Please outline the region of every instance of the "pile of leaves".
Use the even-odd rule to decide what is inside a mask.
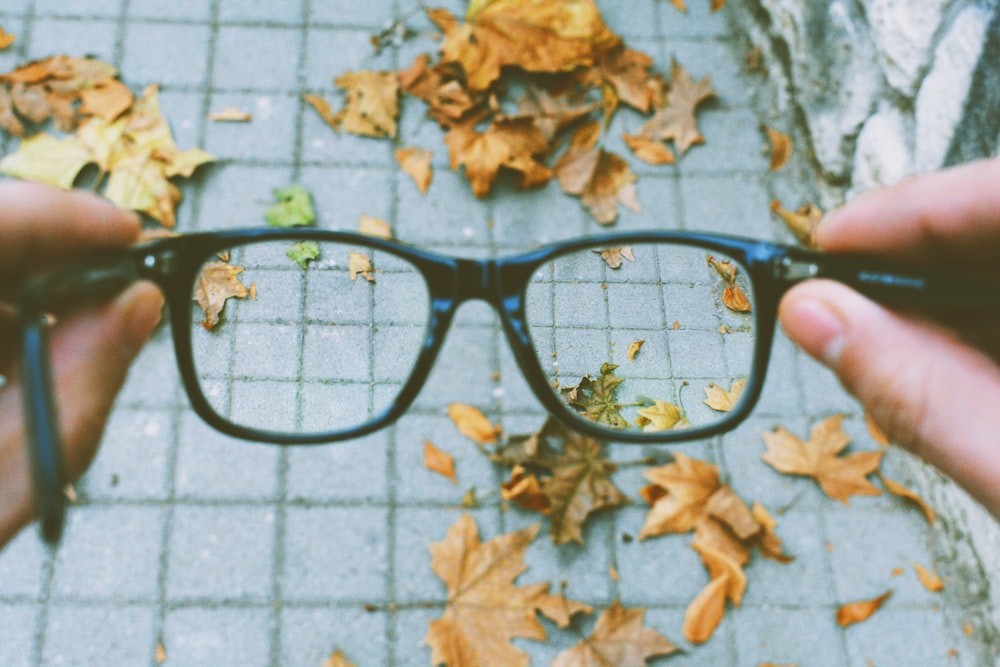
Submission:
[[[617,204],[639,211],[634,175],[625,159],[601,147],[602,133],[622,106],[649,117],[636,133],[622,136],[637,157],[653,164],[668,164],[703,139],[694,114],[698,106],[714,94],[707,78],[695,83],[680,65],[673,63],[669,82],[653,69],[652,57],[628,47],[604,22],[593,0],[542,2],[535,0],[487,0],[471,3],[463,22],[444,9],[428,9],[428,17],[442,33],[438,55],[422,54],[401,72],[357,71],[341,74],[334,83],[346,91],[346,105],[335,113],[327,101],[313,94],[304,97],[334,129],[371,137],[397,139],[401,95],[416,98],[427,104],[427,116],[443,127],[452,170],[463,168],[476,197],[487,197],[502,169],[513,173],[518,188],[537,188],[556,178],[565,192],[578,197],[596,220],[607,225],[617,220]],[[430,151],[418,146],[397,150],[397,159],[424,192],[431,181]],[[515,90],[523,91],[516,103],[510,98]]]
[[[33,61],[0,76],[0,126],[12,135],[23,137],[17,152],[0,161],[0,172],[20,178],[48,183],[66,189],[73,187],[86,165],[96,165],[98,174],[93,187],[119,206],[145,213],[167,227],[175,226],[175,211],[182,193],[170,179],[191,176],[197,167],[215,159],[202,149],[180,150],[159,107],[157,86],[148,86],[138,100],[119,79],[115,67],[95,59],[55,56],[43,60]],[[60,132],[73,134],[59,138],[37,129],[50,120]]]

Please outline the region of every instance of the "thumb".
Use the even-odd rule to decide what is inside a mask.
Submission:
[[[814,358],[833,370],[847,390],[860,400],[890,439],[928,461],[960,483],[995,515],[1000,518],[1000,463],[994,447],[997,424],[995,406],[1000,404],[1000,369],[983,353],[962,343],[954,334],[937,325],[891,312],[838,283],[816,279],[794,287],[782,300],[778,316],[788,336]]]
[[[87,468],[95,453],[115,398],[124,382],[129,366],[161,319],[163,297],[155,286],[149,283],[138,283],[131,286],[112,302],[96,309],[73,316],[55,331],[51,342],[50,353],[54,391],[62,435],[65,459],[70,476],[75,479]]]

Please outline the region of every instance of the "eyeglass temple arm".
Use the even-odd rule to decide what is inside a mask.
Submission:
[[[48,544],[55,546],[59,541],[63,530],[66,508],[65,488],[68,480],[53,389],[48,336],[50,313],[89,303],[98,303],[110,299],[140,278],[140,269],[135,258],[129,255],[119,255],[68,270],[45,275],[25,287],[22,300],[22,387],[30,466],[32,471],[36,512],[39,518],[41,535]]]
[[[975,308],[1000,309],[1000,283],[996,274],[989,277],[978,277],[969,273],[934,271],[888,263],[868,257],[824,254],[794,249],[773,259],[773,268],[775,276],[784,291],[801,282],[815,278],[830,279],[848,285],[860,293],[884,305],[925,309],[962,309]]]

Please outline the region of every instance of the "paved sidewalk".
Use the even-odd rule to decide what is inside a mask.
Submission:
[[[440,615],[445,588],[430,570],[428,544],[445,538],[466,489],[475,486],[486,499],[474,513],[484,539],[534,523],[538,516],[501,508],[494,491],[504,475],[458,433],[445,413],[447,402],[475,403],[513,434],[535,430],[544,415],[520,375],[492,313],[478,302],[464,307],[418,402],[396,426],[355,442],[291,450],[234,441],[212,431],[192,413],[179,383],[169,333],[162,328],[136,365],[111,420],[99,458],[77,489],[63,544],[50,554],[29,530],[0,554],[0,666],[157,666],[157,644],[166,648],[166,665],[184,667],[319,666],[337,648],[360,667],[429,665],[431,652],[422,644],[429,620]],[[417,0],[73,0],[0,0],[0,24],[20,40],[0,57],[0,70],[53,53],[92,54],[116,64],[133,90],[159,82],[162,106],[181,148],[201,146],[221,159],[183,186],[180,232],[261,225],[274,188],[300,182],[312,192],[323,228],[356,230],[362,213],[390,221],[398,239],[458,255],[496,257],[543,242],[600,231],[578,203],[553,184],[538,192],[518,193],[502,183],[490,199],[475,200],[464,178],[449,170],[441,132],[416,103],[404,104],[402,143],[434,148],[436,170],[430,192],[422,197],[394,162],[391,143],[334,134],[300,98],[303,91],[338,98],[331,79],[350,68],[398,69],[436,44],[422,36],[374,55],[369,37],[395,21],[430,32]],[[954,551],[913,507],[891,497],[857,498],[847,508],[823,496],[810,481],[780,476],[759,460],[764,448],[760,433],[780,424],[802,437],[820,418],[842,412],[854,447],[875,449],[859,408],[831,376],[778,337],[762,402],[750,420],[731,435],[681,446],[678,451],[715,462],[739,496],[778,511],[778,532],[795,561],[786,566],[757,558],[748,568],[749,587],[741,608],[730,609],[715,636],[703,646],[686,646],[681,634],[685,607],[708,580],[685,535],[635,542],[647,509],[636,493],[644,481],[638,468],[623,469],[614,479],[636,502],[588,524],[585,547],[554,547],[543,535],[528,550],[529,569],[518,582],[568,582],[568,594],[602,609],[619,597],[625,607],[648,607],[647,623],[690,651],[652,664],[849,666],[995,665],[999,648],[984,644],[988,580],[951,559]],[[808,174],[799,164],[771,177],[759,125],[787,122],[762,116],[768,83],[747,71],[745,49],[706,0],[690,0],[686,16],[665,0],[598,0],[608,25],[668,71],[673,57],[697,79],[709,74],[719,97],[699,114],[706,145],[694,147],[675,167],[651,168],[633,159],[642,214],[623,210],[616,229],[679,229],[715,231],[780,241],[792,240],[768,210],[775,197],[792,209],[811,198]],[[841,630],[833,617],[840,603],[877,596],[891,587],[895,594],[870,621]],[[459,487],[421,466],[425,438],[457,456]],[[549,643],[517,642],[541,666],[579,639],[548,624]],[[926,592],[912,571],[912,563],[936,567],[947,585],[943,593]],[[255,114],[249,125],[210,122],[207,115],[231,104]],[[889,452],[882,469],[905,484],[912,468],[899,452]],[[630,460],[670,449],[614,445],[612,460]],[[639,117],[621,112],[608,136],[639,126]],[[462,0],[439,3],[461,14]]]

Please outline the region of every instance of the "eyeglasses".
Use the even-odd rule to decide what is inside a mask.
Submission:
[[[996,289],[950,276],[917,273],[857,257],[828,256],[760,241],[696,233],[650,232],[619,233],[561,242],[512,257],[484,260],[446,257],[381,238],[324,230],[255,229],[167,237],[35,277],[23,292],[23,385],[38,509],[45,539],[57,541],[63,521],[65,476],[48,359],[47,337],[59,315],[84,303],[110,298],[129,284],[144,279],[155,281],[165,296],[181,379],[195,412],[218,431],[240,438],[285,445],[333,442],[359,437],[388,425],[402,415],[423,386],[459,304],[477,298],[493,305],[524,378],[546,410],[574,429],[591,437],[630,443],[666,443],[703,438],[732,429],[749,414],[760,396],[773,338],[778,300],[791,285],[814,276],[836,279],[886,304],[901,306],[1000,305]]]

